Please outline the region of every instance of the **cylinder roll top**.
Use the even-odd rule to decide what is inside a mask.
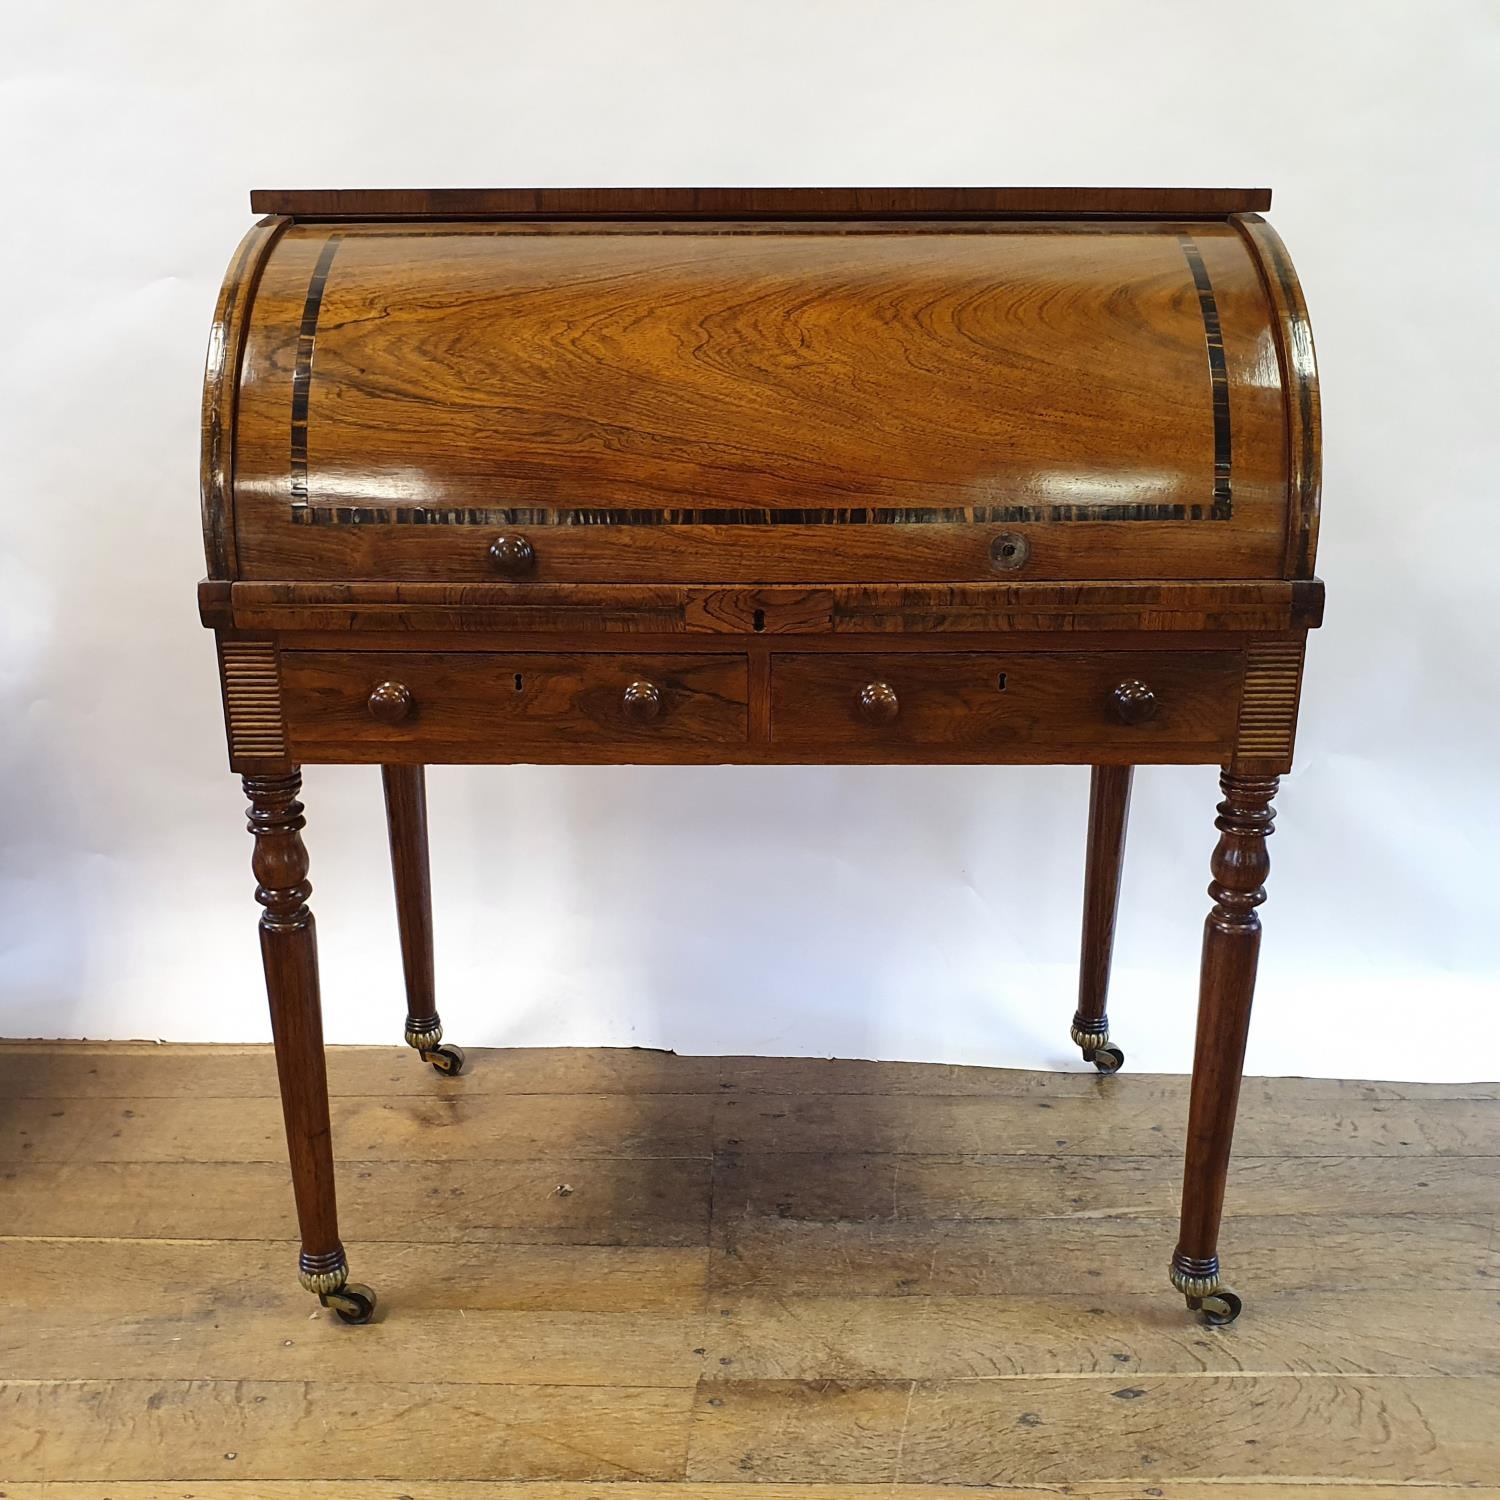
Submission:
[[[456,581],[499,578],[496,545],[525,548],[516,581],[937,581],[1306,576],[1317,479],[1305,470],[1312,370],[1291,345],[1301,301],[1270,258],[1268,227],[1229,216],[1213,219],[980,219],[960,222],[280,221],[264,227],[221,312],[219,469],[236,576],[249,579],[430,578],[435,557]]]

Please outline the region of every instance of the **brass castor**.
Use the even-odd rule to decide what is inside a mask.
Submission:
[[[1109,1024],[1107,1016],[1090,1017],[1075,1013],[1070,1030],[1071,1040],[1080,1048],[1083,1059],[1092,1063],[1101,1074],[1109,1075],[1119,1071],[1124,1061],[1124,1051],[1109,1042]]]
[[[1082,1053],[1084,1060],[1092,1063],[1101,1074],[1108,1075],[1119,1071],[1124,1061],[1124,1054],[1121,1048],[1112,1044],[1107,1044],[1094,1048],[1085,1048]]]
[[[346,1282],[342,1287],[334,1291],[320,1295],[319,1299],[323,1306],[332,1308],[340,1321],[352,1325],[362,1325],[370,1322],[377,1307],[377,1296],[372,1288],[362,1283]]]
[[[461,1048],[450,1044],[444,1044],[433,1048],[425,1049],[420,1052],[421,1059],[434,1067],[436,1071],[448,1076],[457,1076],[462,1070],[465,1063],[465,1055]]]
[[[1221,1286],[1205,1296],[1186,1296],[1187,1305],[1190,1310],[1201,1313],[1205,1323],[1215,1327],[1226,1326],[1234,1322],[1241,1313],[1243,1306],[1242,1299],[1230,1289]]]

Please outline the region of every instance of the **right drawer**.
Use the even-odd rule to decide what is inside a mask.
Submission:
[[[792,756],[846,761],[1013,760],[1097,762],[1195,762],[1223,760],[1233,747],[1243,662],[1239,651],[1201,652],[953,653],[805,653],[773,655],[771,677],[771,737],[774,748]]]

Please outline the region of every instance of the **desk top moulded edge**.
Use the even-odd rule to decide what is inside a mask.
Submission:
[[[968,219],[1041,217],[1220,218],[1268,210],[1272,193],[1266,188],[934,187],[720,188],[256,189],[250,195],[252,212],[318,220],[469,218],[492,219],[880,219]]]

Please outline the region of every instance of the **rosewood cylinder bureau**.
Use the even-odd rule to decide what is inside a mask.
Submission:
[[[347,1323],[371,1318],[375,1293],[350,1279],[339,1232],[299,767],[311,762],[382,766],[408,1001],[405,1040],[442,1074],[464,1063],[444,1037],[434,997],[424,766],[436,763],[1072,763],[1092,766],[1079,996],[1071,1038],[1102,1074],[1121,1066],[1105,1006],[1133,766],[1201,762],[1223,768],[1202,960],[1181,1221],[1170,1281],[1210,1323],[1231,1322],[1242,1303],[1221,1281],[1217,1243],[1256,967],[1274,792],[1291,762],[1306,632],[1321,621],[1322,587],[1313,574],[1319,487],[1318,394],[1306,308],[1261,190],[716,190],[266,191],[223,284],[211,337],[202,415],[203,617],[217,639],[230,762],[248,793],[260,927],[306,1286]]]

